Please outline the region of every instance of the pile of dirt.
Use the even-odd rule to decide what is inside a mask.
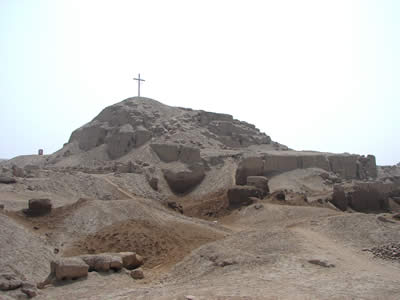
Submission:
[[[127,220],[127,221],[116,223],[110,226],[105,227],[99,231],[74,242],[69,248],[64,251],[64,256],[74,256],[82,254],[95,254],[107,252],[123,252],[130,251],[135,252],[144,257],[145,261],[145,267],[150,268],[161,265],[169,265],[179,261],[192,250],[203,244],[223,238],[222,234],[208,230],[192,224],[183,224],[179,222],[172,222],[161,225],[152,222],[148,220],[143,221],[135,220]]]

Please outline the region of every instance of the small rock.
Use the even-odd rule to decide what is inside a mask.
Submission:
[[[17,182],[15,178],[3,176],[0,176],[0,183],[7,184],[13,184]]]
[[[137,268],[139,269],[132,270],[130,274],[133,279],[142,279],[144,278],[144,274],[142,269],[141,268]]]
[[[380,216],[378,216],[377,219],[382,222],[389,223],[395,223],[397,222],[384,218],[386,217]]]
[[[324,261],[317,259],[311,259],[313,260],[308,260],[309,263],[317,265],[328,268],[335,267],[335,265],[334,264],[330,264],[326,261]]]
[[[124,269],[125,268],[131,270],[143,265],[144,261],[143,257],[133,252],[122,252],[118,253],[114,253],[112,254],[121,257]]]
[[[22,281],[15,276],[17,275],[10,273],[4,273],[0,274],[0,290],[4,291],[17,289],[17,288],[21,287],[22,283]]]
[[[3,210],[4,208],[4,204],[0,204],[0,210]]]
[[[255,204],[254,208],[257,210],[262,209],[264,206],[261,204]]]
[[[38,291],[36,286],[35,285],[35,284],[28,282],[23,282],[22,285],[21,291],[27,295],[29,297],[27,298],[32,298],[38,295]]]
[[[34,230],[38,230],[41,229],[37,226],[34,226],[33,228]]]

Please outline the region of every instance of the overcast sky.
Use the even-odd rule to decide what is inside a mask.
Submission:
[[[400,161],[400,1],[303,0],[247,1],[188,1],[147,1],[0,0],[0,158],[10,158],[18,155],[37,153],[37,149],[43,148],[46,154],[56,151],[68,140],[72,131],[93,119],[103,108],[137,94],[137,86],[132,79],[140,72],[146,81],[142,87],[142,95],[172,106],[180,106],[232,114],[235,118],[252,123],[277,141],[297,150],[312,150],[376,155],[378,164],[394,164]]]

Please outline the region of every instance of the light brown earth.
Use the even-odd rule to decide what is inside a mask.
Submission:
[[[119,187],[118,192],[130,200],[83,200],[54,209],[50,215],[36,218],[27,218],[20,212],[9,211],[0,214],[1,228],[1,259],[2,269],[13,269],[38,281],[43,280],[49,272],[48,260],[54,257],[80,254],[122,251],[136,251],[146,258],[144,268],[145,280],[135,281],[126,273],[99,274],[92,271],[87,279],[48,287],[40,292],[38,299],[184,299],[186,295],[192,295],[199,299],[388,299],[397,299],[400,292],[400,263],[376,259],[362,249],[400,240],[400,221],[382,222],[376,214],[344,213],[327,208],[281,204],[277,201],[269,198],[239,210],[219,209],[226,200],[222,194],[202,200],[187,199],[186,208],[193,218],[184,216],[161,205],[158,201],[136,197]],[[325,261],[336,266],[328,268],[308,263],[314,259]],[[203,215],[210,207],[221,214]],[[61,249],[57,255],[53,253],[54,248]],[[180,198],[181,202],[185,208],[185,198]],[[256,209],[256,204],[262,204],[262,208]],[[388,213],[385,218],[393,220]]]
[[[368,164],[375,160],[347,154],[335,155],[326,153],[289,151],[287,147],[272,141],[253,126],[224,115],[167,107],[153,100],[132,98],[106,109],[103,113],[74,133],[70,141],[60,151],[48,156],[24,156],[1,162],[0,169],[3,175],[11,176],[11,166],[24,168],[26,176],[16,177],[17,184],[0,184],[0,203],[5,207],[0,212],[0,273],[11,272],[22,278],[38,283],[44,280],[50,272],[50,261],[56,258],[91,253],[132,251],[144,256],[144,280],[134,280],[127,271],[103,273],[90,272],[88,278],[55,283],[39,291],[38,299],[230,299],[400,299],[400,265],[398,261],[376,258],[366,249],[400,241],[400,221],[392,217],[400,207],[393,198],[389,211],[367,214],[351,211],[341,212],[329,202],[336,181],[351,185],[356,163],[366,162],[365,173],[355,175],[366,181],[376,168]],[[239,164],[248,156],[268,165],[270,195],[250,205],[235,209],[230,208],[226,192],[235,182]],[[160,160],[149,144],[155,143],[171,143],[180,147],[187,146],[200,150],[200,159],[195,159],[205,170],[204,180],[185,194],[174,194],[163,176],[162,169],[176,171],[189,169],[193,166],[182,159],[167,163]],[[112,143],[114,136],[104,135],[103,128],[121,135],[121,141],[130,133],[138,143],[138,134],[152,130],[152,138],[134,149],[127,143],[127,153],[114,160],[108,157],[119,153]],[[52,213],[40,217],[28,217],[22,212],[31,198],[50,198],[53,204]],[[398,167],[377,169],[380,177],[395,183]],[[27,299],[19,290],[7,292],[0,291],[0,298]],[[167,207],[169,200],[182,206],[184,214]],[[158,189],[154,190],[149,184],[148,176],[158,178]],[[283,189],[287,200],[278,200],[276,196]],[[125,121],[135,125],[127,131]],[[326,156],[334,157],[329,164]],[[91,140],[97,134],[100,140]],[[128,171],[122,169],[133,165]]]

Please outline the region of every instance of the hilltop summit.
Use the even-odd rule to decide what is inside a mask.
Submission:
[[[106,108],[94,119],[72,133],[69,142],[77,144],[80,150],[87,151],[97,147],[105,145],[105,149],[110,159],[117,159],[150,141],[154,142],[191,143],[202,148],[214,148],[221,149],[246,147],[252,145],[271,144],[271,138],[257,129],[254,125],[234,119],[231,115],[168,106],[152,99],[140,97],[132,97]]]

